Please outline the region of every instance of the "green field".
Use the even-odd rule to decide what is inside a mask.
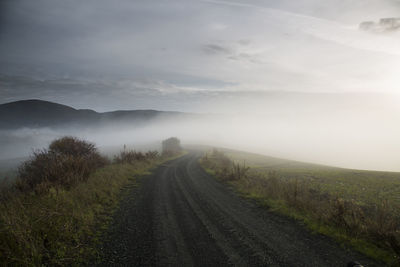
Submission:
[[[314,189],[349,200],[354,200],[360,204],[365,205],[372,205],[380,203],[383,201],[389,201],[391,205],[400,206],[400,172],[387,172],[358,170],[339,168],[275,158],[256,154],[224,149],[225,154],[236,162],[243,162],[251,168],[250,172],[267,175],[271,172],[275,172],[281,179],[297,179],[307,181]]]

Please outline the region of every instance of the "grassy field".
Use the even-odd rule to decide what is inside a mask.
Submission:
[[[400,266],[399,258],[400,254],[400,173],[352,170],[299,162],[225,149],[208,151],[201,161],[202,166],[211,174],[234,187],[239,193],[245,197],[257,200],[260,204],[273,211],[298,219],[314,231],[330,236],[342,243],[352,246],[363,253],[390,266]]]
[[[349,200],[354,200],[363,205],[377,205],[385,201],[389,201],[392,205],[400,207],[400,173],[396,172],[385,172],[357,170],[338,168],[320,165],[287,160],[231,150],[223,150],[226,155],[235,161],[240,163],[245,162],[250,168],[251,172],[263,175],[267,175],[272,171],[282,179],[291,180],[296,179],[308,182],[313,189]],[[400,212],[400,208],[396,211]]]

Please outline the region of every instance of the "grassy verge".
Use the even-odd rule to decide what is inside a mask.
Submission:
[[[323,183],[319,186],[316,180],[301,179],[301,174],[305,171],[319,172],[319,180],[323,182],[324,170],[330,185],[334,184],[332,172],[347,173],[343,170],[313,165],[302,165],[298,163],[279,162],[266,158],[266,161],[277,163],[275,168],[265,168],[266,162],[263,167],[259,158],[256,166],[251,168],[244,164],[236,162],[222,152],[215,150],[201,159],[201,163],[206,171],[232,186],[245,197],[257,200],[262,205],[273,211],[286,215],[301,221],[314,231],[332,237],[341,243],[351,245],[357,250],[369,256],[390,266],[399,266],[399,220],[397,216],[399,209],[390,201],[374,198],[372,204],[369,198],[367,203],[363,197],[357,198],[357,193],[349,197],[345,192],[340,196],[339,190],[332,186],[332,190],[327,190]],[[363,186],[373,186],[382,176],[382,172],[373,179],[374,173],[368,173],[368,178],[373,181],[368,185],[368,180],[363,182]],[[355,172],[348,169],[348,173]]]
[[[161,159],[152,161],[140,162],[133,164],[113,164],[100,169],[91,175],[86,182],[81,183],[69,190],[52,188],[48,194],[40,195],[19,193],[0,203],[0,260],[3,264],[7,264],[28,266],[33,265],[56,265],[85,264],[90,259],[97,256],[95,248],[102,229],[106,229],[113,211],[117,206],[122,188],[129,183],[134,184],[137,177],[144,174],[157,165],[165,161],[167,159]]]

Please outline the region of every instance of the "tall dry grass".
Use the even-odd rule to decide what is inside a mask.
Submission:
[[[126,163],[133,164],[136,162],[145,161],[150,161],[156,159],[160,156],[158,152],[159,151],[151,151],[145,152],[145,153],[132,150],[125,150],[121,151],[118,155],[115,155],[113,161],[118,164],[122,163]]]

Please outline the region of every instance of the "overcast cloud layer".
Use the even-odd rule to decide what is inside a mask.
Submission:
[[[394,0],[368,0],[322,1],[312,0],[290,1],[182,1],[178,0],[166,1],[155,0],[137,1],[123,0],[113,1],[97,0],[75,1],[47,0],[1,0],[0,48],[1,72],[1,103],[22,98],[40,97],[81,107],[105,110],[124,108],[145,108],[189,110],[190,105],[181,104],[180,94],[211,97],[222,92],[246,92],[283,91],[314,92],[382,92],[397,93],[400,76],[397,71],[400,67],[399,33],[383,35],[360,32],[357,25],[362,21],[400,15],[400,3]],[[26,76],[34,80],[20,82],[14,75]],[[96,103],[87,104],[87,99],[95,99]]]
[[[168,126],[168,133],[172,135],[177,132],[187,141],[227,146],[295,159],[355,168],[394,170],[400,170],[400,141],[400,31],[377,33],[360,31],[358,25],[364,21],[378,21],[382,18],[400,16],[400,0],[245,0],[197,0],[112,0],[0,0],[0,103],[23,99],[36,98],[62,103],[78,108],[90,108],[100,111],[123,109],[150,109],[233,114],[230,121],[210,121],[194,124]],[[147,136],[145,128],[134,136]],[[158,138],[167,131],[157,128]],[[103,135],[94,141],[107,139]]]

